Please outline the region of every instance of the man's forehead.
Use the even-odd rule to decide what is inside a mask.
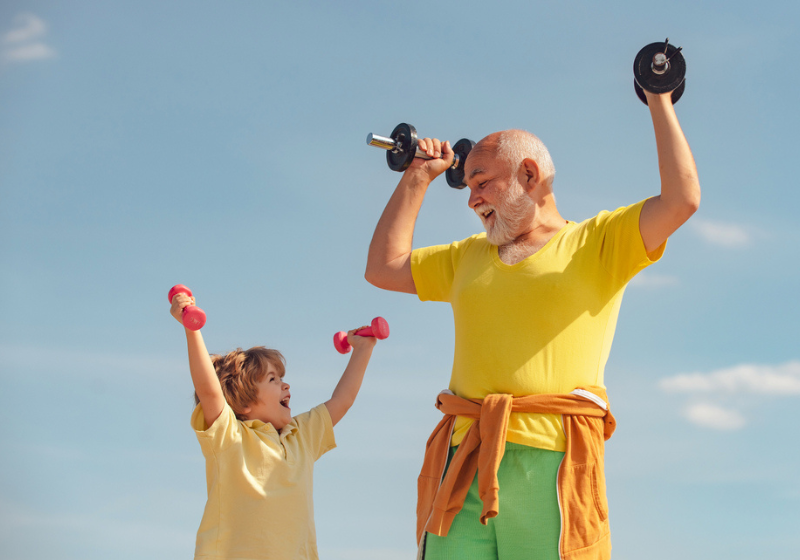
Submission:
[[[469,179],[481,173],[486,173],[489,168],[493,166],[494,162],[497,160],[493,150],[485,149],[479,149],[477,145],[470,153],[465,163],[465,176]]]

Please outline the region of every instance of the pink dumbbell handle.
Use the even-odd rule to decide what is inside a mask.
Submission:
[[[365,337],[374,337],[380,340],[387,338],[389,335],[389,328],[388,323],[383,317],[375,317],[371,322],[370,326],[357,330],[354,334]]]
[[[354,334],[365,337],[374,337],[380,340],[387,338],[389,335],[389,328],[388,323],[383,317],[375,317],[372,321],[370,326],[357,330]],[[334,335],[334,345],[339,352],[343,354],[350,352],[353,348],[347,341],[347,333],[340,331]]]
[[[204,311],[198,307],[193,305],[189,305],[184,308],[182,312],[182,321],[186,329],[195,331],[201,329],[204,325],[206,321],[206,315]],[[179,284],[172,287],[167,295],[170,303],[176,294],[183,293],[190,297],[194,297],[191,291],[188,287]]]

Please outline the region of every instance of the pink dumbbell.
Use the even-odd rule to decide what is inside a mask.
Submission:
[[[206,321],[206,315],[204,311],[198,307],[193,305],[189,305],[184,308],[182,312],[182,321],[186,329],[195,331],[201,329],[204,325]],[[183,293],[190,297],[194,296],[188,287],[179,284],[172,287],[167,295],[170,303],[176,294]]]
[[[390,334],[388,322],[383,317],[377,317],[372,320],[371,325],[355,332],[357,336],[374,337],[380,340],[386,339]],[[348,353],[352,350],[352,346],[347,341],[347,332],[339,332],[334,335],[334,345],[337,351],[342,354]]]

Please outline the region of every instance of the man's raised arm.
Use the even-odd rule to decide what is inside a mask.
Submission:
[[[656,139],[661,185],[661,194],[648,200],[643,207],[640,218],[640,230],[647,252],[653,251],[665,242],[669,236],[688,220],[700,206],[700,189],[696,165],[675,113],[671,98],[671,93],[655,94],[645,91],[653,122]]]
[[[434,159],[426,160],[415,158],[410,166],[404,173],[377,224],[369,249],[365,276],[366,280],[377,287],[388,290],[416,294],[416,289],[412,275],[410,261],[415,223],[429,184],[437,176],[442,173],[452,164],[453,152],[448,141],[442,144],[436,139],[425,139],[419,141],[418,147]]]

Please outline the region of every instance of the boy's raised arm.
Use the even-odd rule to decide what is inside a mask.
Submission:
[[[200,331],[185,329],[187,343],[190,372],[195,390],[201,404],[207,426],[211,426],[223,411],[226,403],[223,392]],[[180,292],[173,297],[170,313],[183,325],[181,317],[183,308],[194,303],[194,298]]]
[[[360,389],[367,366],[371,357],[372,351],[377,341],[375,337],[364,337],[353,334],[359,329],[355,329],[348,332],[347,341],[353,348],[350,360],[330,399],[324,403],[330,415],[334,426],[339,422],[353,404]]]

